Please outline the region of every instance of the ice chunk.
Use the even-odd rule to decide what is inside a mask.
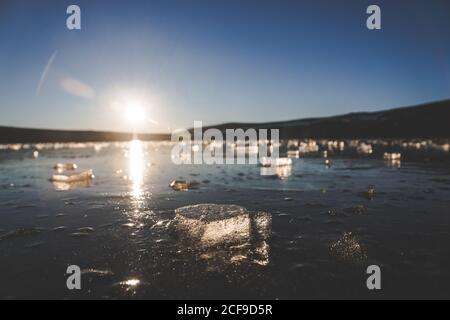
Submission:
[[[287,153],[288,158],[294,159],[298,159],[300,155],[300,151],[298,150],[289,150]]]
[[[384,153],[383,157],[385,161],[386,160],[391,161],[396,161],[401,160],[401,156],[402,157],[401,153]]]
[[[178,191],[187,191],[197,185],[199,183],[196,183],[192,184],[184,180],[173,180],[169,185],[173,190]]]
[[[319,151],[319,146],[318,146],[316,141],[312,140],[305,142],[301,142],[299,145],[299,151],[304,154],[307,153],[314,153]]]
[[[373,199],[375,197],[376,193],[375,187],[376,186],[372,185],[370,186],[369,187],[369,188],[367,192],[367,196],[369,199]]]
[[[357,148],[357,152],[361,154],[371,154],[373,153],[373,149],[372,145],[364,143],[361,143]]]
[[[39,151],[35,150],[33,153],[33,158],[37,159],[39,156]]]
[[[65,171],[73,171],[77,169],[79,167],[75,164],[63,163],[59,163],[54,166],[54,169],[60,173],[64,172]]]
[[[261,166],[266,167],[271,167],[288,166],[292,165],[292,159],[288,158],[280,158],[266,157],[262,157],[260,160],[260,162]]]
[[[237,245],[245,243],[252,240],[264,240],[271,236],[271,226],[272,220],[270,214],[261,212],[249,212],[245,208],[235,205],[200,204],[196,205],[183,207],[175,210],[176,216],[174,222],[174,227],[185,240],[199,247],[206,248],[221,246]]]
[[[53,182],[72,183],[85,181],[89,181],[95,178],[93,171],[94,170],[88,170],[78,173],[74,173],[71,175],[64,175],[60,174],[52,176],[51,181]]]
[[[261,167],[260,170],[260,175],[263,176],[274,177],[282,180],[286,179],[290,177],[292,173],[292,167],[290,166],[284,166],[280,167]]]

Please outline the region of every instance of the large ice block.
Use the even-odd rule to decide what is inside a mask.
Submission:
[[[271,214],[262,212],[249,212],[245,208],[235,205],[199,204],[200,205],[187,206],[175,210],[176,215],[174,226],[183,238],[198,247],[205,248],[222,246],[237,245],[254,241],[259,241],[267,239],[271,233]]]

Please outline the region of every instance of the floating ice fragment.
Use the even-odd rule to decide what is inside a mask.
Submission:
[[[241,244],[247,242],[252,239],[264,240],[271,236],[271,214],[260,212],[249,212],[245,208],[235,205],[200,204],[200,205],[187,206],[175,210],[176,216],[174,222],[175,229],[188,241],[204,248],[220,246]]]
[[[79,173],[75,173],[71,175],[63,175],[61,174],[57,175],[53,175],[51,179],[52,182],[74,183],[76,182],[89,181],[95,178],[95,175],[93,174],[93,170],[87,170]]]
[[[300,153],[314,153],[319,151],[319,146],[318,146],[316,141],[312,140],[304,142],[302,142],[300,143],[299,148]]]
[[[39,157],[39,152],[38,151],[34,151],[33,154],[33,158],[35,158],[35,159]]]
[[[290,166],[284,166],[282,167],[261,167],[260,174],[262,176],[274,177],[279,179],[284,180],[290,177],[292,173],[292,167]]]
[[[200,183],[196,181],[188,182],[184,180],[173,180],[169,185],[173,190],[180,191],[187,191],[190,189],[194,189],[199,187]]]
[[[401,160],[402,155],[400,154],[402,153],[384,153],[383,158],[385,159],[383,160],[396,161]]]
[[[261,266],[269,265],[269,255],[270,247],[267,241],[271,234],[271,215],[267,213],[255,212],[248,212],[244,207],[233,205],[202,204],[198,205],[185,207],[175,210],[176,215],[172,225],[175,231],[179,234],[181,239],[180,246],[187,248],[186,252],[194,253],[197,258],[206,262],[206,271],[221,272],[230,266],[246,264],[255,264]]]
[[[288,158],[294,159],[298,159],[300,156],[300,151],[298,150],[289,150],[287,153]]]
[[[375,186],[371,185],[368,190],[367,193],[368,198],[373,199],[371,198],[375,197],[376,189],[375,191]]]
[[[63,163],[59,163],[55,165],[54,168],[58,173],[61,173],[65,171],[73,171],[77,169],[79,167],[75,164]]]
[[[292,159],[288,158],[279,158],[267,157],[263,157],[260,159],[260,163],[262,167],[273,167],[288,166],[292,165]]]
[[[371,154],[373,153],[373,149],[371,144],[361,143],[357,148],[357,152],[363,154]]]

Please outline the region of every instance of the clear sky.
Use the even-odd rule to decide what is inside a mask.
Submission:
[[[259,122],[332,115],[358,111],[372,111],[450,98],[450,2],[446,0],[391,0],[293,1],[243,0],[171,1],[56,0],[50,1],[0,0],[0,125],[43,128],[113,130],[128,130],[130,126],[125,108],[137,103],[145,113],[133,115],[145,117],[140,130],[151,132],[164,132],[181,127],[192,127],[194,119],[209,124],[232,121]],[[366,28],[366,8],[371,4],[380,5],[382,12],[382,30],[371,31]],[[69,31],[66,27],[66,9],[71,3],[81,6],[82,30]]]

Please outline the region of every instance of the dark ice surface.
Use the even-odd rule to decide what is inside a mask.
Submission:
[[[266,299],[331,298],[450,298],[450,161],[445,153],[434,159],[425,152],[409,157],[404,151],[401,166],[388,164],[377,150],[373,155],[359,155],[343,152],[330,152],[331,167],[327,167],[321,154],[313,154],[294,159],[290,176],[283,178],[261,176],[258,165],[174,165],[170,159],[170,146],[163,143],[80,145],[41,149],[37,159],[32,158],[33,150],[0,150],[0,298],[46,298],[69,299],[85,298],[184,299],[243,298]],[[272,214],[272,235],[263,248],[250,242],[239,248],[221,247],[205,252],[186,246],[170,226],[176,208],[203,203],[234,204],[255,212],[262,211]],[[56,163],[76,163],[80,169],[93,169],[97,178],[90,183],[71,185],[54,185],[49,181]],[[66,286],[66,270],[69,265],[79,265],[82,270],[82,291],[69,291]],[[382,271],[382,291],[369,291],[366,286],[367,266],[378,264]],[[183,192],[174,191],[167,185],[175,179],[196,182],[196,188]]]

